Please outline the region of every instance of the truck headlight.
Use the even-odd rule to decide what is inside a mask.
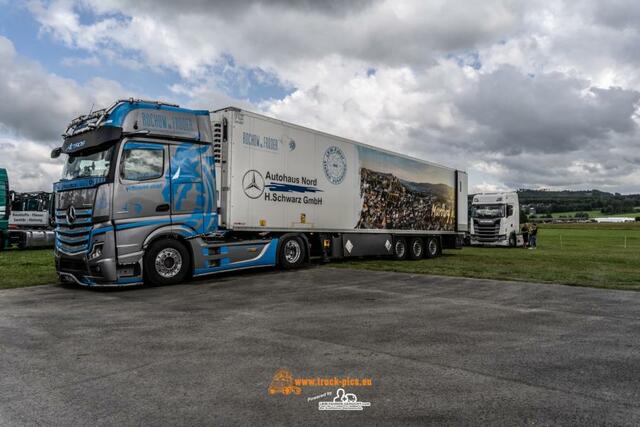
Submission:
[[[92,250],[88,257],[88,260],[91,261],[98,258],[102,256],[103,243],[98,243],[94,245]]]

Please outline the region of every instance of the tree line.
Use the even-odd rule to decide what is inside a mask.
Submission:
[[[609,193],[596,190],[582,191],[553,191],[521,189],[518,193],[520,205],[535,209],[536,214],[550,214],[560,212],[572,212],[579,211],[586,214],[586,211],[592,211],[596,210],[606,214],[617,214],[634,212],[635,207],[640,207],[640,194],[633,194],[623,195],[619,193]]]

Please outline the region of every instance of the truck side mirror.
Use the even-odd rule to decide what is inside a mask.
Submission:
[[[51,151],[51,158],[53,159],[57,158],[61,155],[62,151],[62,149],[61,147],[57,147]]]
[[[509,217],[513,215],[514,213],[514,207],[510,205],[508,205],[507,208],[507,217]]]

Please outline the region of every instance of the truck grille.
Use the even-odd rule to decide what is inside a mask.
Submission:
[[[73,254],[84,252],[88,249],[89,239],[92,228],[92,209],[75,209],[75,218],[70,218],[66,210],[56,210],[56,247],[60,250],[66,253]]]
[[[478,220],[474,220],[474,233],[473,238],[479,241],[486,242],[493,242],[498,240],[500,228],[500,221],[495,221],[490,223],[486,222],[479,222]]]
[[[87,273],[87,267],[84,261],[70,258],[64,258],[64,257],[60,259],[60,271],[67,272],[78,272]]]

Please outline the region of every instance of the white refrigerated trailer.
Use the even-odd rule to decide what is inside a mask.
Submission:
[[[59,221],[56,255],[59,276],[83,284],[106,285],[148,282],[173,283],[191,275],[262,266],[298,267],[316,255],[326,260],[345,257],[376,256],[415,259],[438,256],[443,248],[460,248],[463,233],[467,230],[467,173],[235,108],[226,108],[214,111],[189,110],[157,102],[127,100],[116,102],[112,107],[75,120],[67,131],[64,144],[53,155],[69,154],[62,181],[55,185],[57,217]],[[77,228],[85,230],[86,240],[72,232]]]

